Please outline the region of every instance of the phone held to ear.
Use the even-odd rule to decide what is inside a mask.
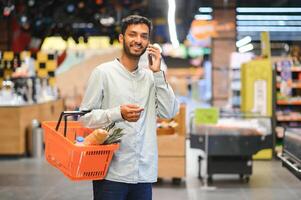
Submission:
[[[153,65],[153,62],[152,57],[149,53],[148,56],[149,65]]]
[[[148,56],[149,65],[153,65],[153,62],[152,57],[149,53]],[[155,43],[152,45],[160,50],[160,53],[162,53],[162,49],[159,44]]]

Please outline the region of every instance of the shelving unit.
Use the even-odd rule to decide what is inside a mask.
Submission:
[[[292,60],[289,58],[285,59],[282,59],[275,62],[276,78],[276,97],[277,95],[276,104],[276,151],[282,151],[283,137],[285,128],[297,127],[301,127],[301,66],[294,66]]]
[[[230,70],[229,74],[230,78],[230,84],[229,99],[229,103],[234,110],[240,110],[241,102],[241,65],[246,62],[250,61],[254,55],[251,53],[243,53],[245,54],[235,52],[231,54],[230,66]]]

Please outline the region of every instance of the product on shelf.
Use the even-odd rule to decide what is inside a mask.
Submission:
[[[286,128],[291,127],[301,127],[301,66],[299,65],[290,58],[283,58],[275,62],[276,78],[276,103],[276,145],[281,146],[283,142],[284,132]],[[276,151],[281,150],[281,148],[276,148]]]

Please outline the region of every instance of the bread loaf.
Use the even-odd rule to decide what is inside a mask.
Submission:
[[[97,129],[95,130],[90,134],[86,137],[85,138],[83,143],[85,144],[83,145],[100,145],[104,143],[104,142],[107,138],[109,134],[106,130],[101,129]]]

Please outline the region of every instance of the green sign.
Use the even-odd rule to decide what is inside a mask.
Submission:
[[[219,112],[218,108],[197,108],[195,111],[195,124],[198,125],[209,125],[216,124],[219,118]]]

